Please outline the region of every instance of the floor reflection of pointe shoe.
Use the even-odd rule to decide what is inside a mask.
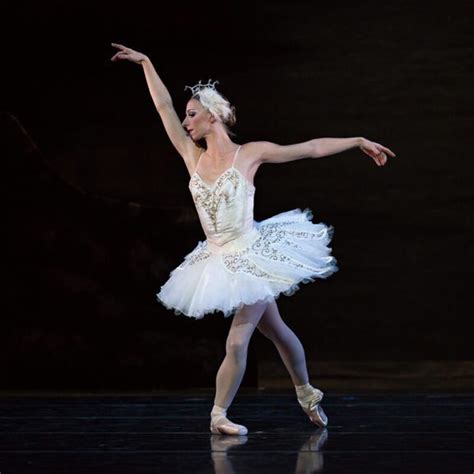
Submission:
[[[236,472],[232,464],[232,456],[227,454],[230,448],[230,453],[233,453],[237,446],[245,444],[249,438],[245,435],[239,436],[232,436],[213,434],[210,436],[211,442],[211,457],[215,473],[218,474],[232,473]]]
[[[326,441],[328,436],[328,432],[327,428],[318,428],[303,444],[298,453],[297,462],[295,472],[295,474],[312,474],[322,472],[324,467],[324,456],[322,448]]]
[[[299,452],[297,458],[296,466],[295,470],[295,474],[313,474],[324,471],[324,456],[322,452]]]
[[[225,416],[220,416],[216,417],[211,417],[210,430],[213,434],[234,435],[245,435],[248,433],[248,429],[245,426],[236,424],[227,419]]]
[[[316,451],[320,451],[326,442],[328,437],[328,429],[320,427],[306,440],[301,449],[301,450]]]
[[[298,399],[300,405],[308,416],[312,422],[321,427],[326,427],[328,423],[328,419],[323,409],[320,404],[322,400],[324,395],[322,391],[314,387],[314,391],[312,395],[309,399],[306,398],[304,402]]]
[[[210,438],[211,450],[216,452],[225,453],[229,448],[245,444],[248,440],[248,437],[244,435],[238,436],[228,436],[220,434],[212,434]]]

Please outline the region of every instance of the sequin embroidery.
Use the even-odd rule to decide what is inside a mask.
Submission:
[[[239,176],[238,172],[239,171],[232,167],[227,170],[218,178],[213,187],[210,188],[202,182],[202,180],[194,173],[189,183],[196,187],[196,193],[192,193],[193,199],[196,205],[202,207],[209,216],[212,222],[215,232],[218,232],[217,225],[217,214],[223,198],[227,201],[229,197],[222,188],[222,185],[228,177],[235,189],[238,184]]]
[[[244,251],[222,256],[222,262],[229,271],[233,273],[247,273],[253,276],[286,283],[292,283],[292,280],[268,273],[259,267],[249,259],[246,256],[248,249],[244,250]]]
[[[207,248],[207,242],[200,242],[197,248],[194,249],[191,253],[187,255],[182,263],[177,267],[181,269],[189,265],[193,265],[201,261],[205,260],[211,256],[211,252]]]

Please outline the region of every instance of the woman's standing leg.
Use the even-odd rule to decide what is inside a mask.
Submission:
[[[226,417],[226,413],[234,398],[241,383],[246,368],[248,347],[251,337],[263,314],[267,305],[267,302],[259,302],[252,305],[245,305],[234,315],[226,342],[226,355],[217,373],[216,380],[216,392],[213,408],[211,412],[211,431],[227,434],[246,434],[247,430],[244,426],[235,424],[229,421]]]
[[[275,300],[268,304],[257,326],[260,332],[272,341],[275,345],[289,373],[295,388],[298,401],[311,420],[316,424],[320,426],[326,426],[328,420],[320,404],[323,394],[319,389],[312,387],[309,383],[309,379],[304,349],[300,340],[281,318],[276,301]]]

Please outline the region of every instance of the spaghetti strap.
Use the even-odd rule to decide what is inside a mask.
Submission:
[[[201,150],[197,160],[196,165],[194,171],[195,172],[196,172],[200,161],[202,155],[204,150],[201,147]]]
[[[235,153],[232,165],[230,166],[234,167],[235,165],[236,159],[242,145],[239,145]]]
[[[239,151],[241,147],[241,145],[239,145],[234,155],[233,161],[231,166],[230,167],[230,168],[234,168],[235,166],[236,159]],[[205,151],[201,149],[201,152],[196,163],[195,170],[194,168],[194,173],[198,174],[197,171],[201,157],[204,152]]]

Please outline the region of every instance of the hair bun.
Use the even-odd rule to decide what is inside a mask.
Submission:
[[[218,81],[212,82],[210,79],[207,84],[202,84],[200,80],[195,86],[185,86],[185,91],[188,87],[192,92],[192,98],[196,98],[212,115],[225,124],[229,126],[235,125],[236,121],[236,114],[235,107],[231,105],[229,101],[220,93],[216,90],[215,85]]]

